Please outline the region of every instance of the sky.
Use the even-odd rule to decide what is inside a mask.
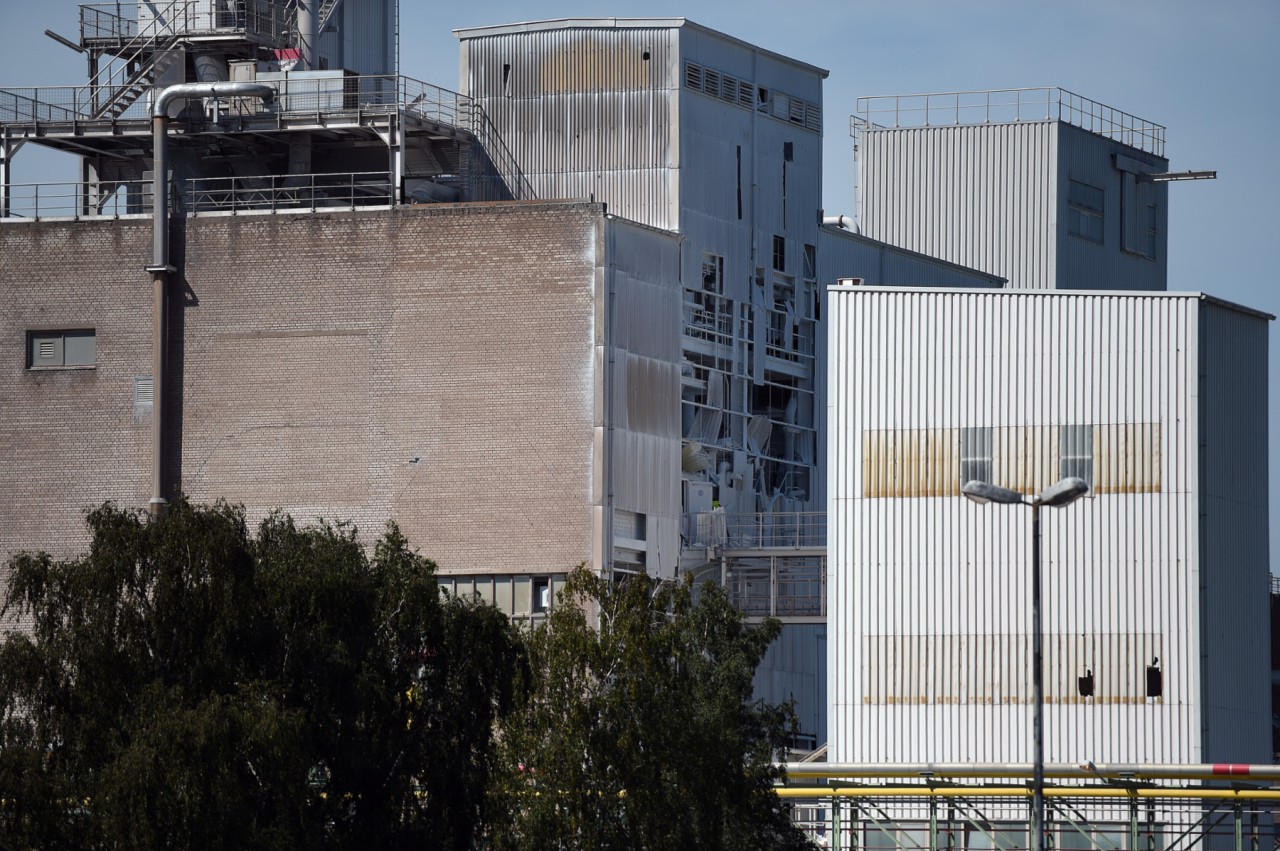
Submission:
[[[854,169],[847,122],[859,96],[1056,86],[1168,127],[1166,150],[1172,171],[1217,169],[1218,179],[1170,184],[1168,285],[1171,291],[1199,291],[1280,315],[1280,292],[1273,269],[1280,264],[1280,170],[1268,165],[1280,135],[1280,0],[840,0],[634,2],[470,0],[467,4],[401,0],[401,73],[445,88],[458,89],[457,28],[565,17],[682,17],[831,71],[824,88],[823,208],[830,214],[854,212]],[[42,35],[46,27],[75,40],[78,36],[77,4],[68,0],[0,0],[0,86],[73,85],[85,79],[84,58]],[[14,182],[76,180],[74,161],[27,145],[14,160]],[[1280,400],[1271,381],[1270,454],[1272,553],[1280,553]],[[1280,375],[1276,327],[1272,327],[1269,375]]]

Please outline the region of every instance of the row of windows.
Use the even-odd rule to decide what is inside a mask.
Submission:
[[[1136,183],[1133,175],[1125,175],[1121,201],[1122,229],[1122,247],[1124,251],[1151,259],[1156,258],[1158,246],[1158,207],[1151,197],[1151,183]],[[1105,242],[1105,194],[1103,189],[1071,178],[1068,182],[1067,215],[1068,234],[1099,244]]]
[[[863,496],[869,498],[959,496],[961,486],[968,481],[982,481],[1032,494],[1069,475],[1088,481],[1092,493],[1140,493],[1161,491],[1161,428],[1159,423],[1131,423],[1127,424],[1074,424],[1059,426],[1037,426],[869,430],[863,434]]]
[[[1077,477],[1092,485],[1094,481],[1094,425],[1068,425],[1058,427],[1058,478]],[[994,482],[994,462],[993,441],[995,429],[989,427],[961,428],[960,472],[959,485],[971,481]]]

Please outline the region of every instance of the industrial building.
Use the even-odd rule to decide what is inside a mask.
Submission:
[[[718,578],[743,612],[787,621],[756,682],[763,697],[797,700],[801,743],[853,761],[1021,759],[1020,520],[970,508],[956,494],[975,445],[1010,486],[1037,488],[1067,463],[1096,470],[1097,496],[1053,519],[1063,613],[1050,623],[1070,657],[1056,673],[1061,758],[1253,759],[1257,717],[1250,658],[1205,665],[1225,642],[1223,613],[1265,615],[1266,488],[1256,454],[1265,451],[1266,317],[1210,299],[1165,293],[1168,191],[1163,128],[1056,89],[940,99],[872,99],[855,118],[861,202],[857,223],[821,211],[822,70],[680,18],[556,20],[461,30],[458,92],[398,75],[394,1],[173,0],[82,7],[80,40],[89,80],[77,86],[0,90],[0,393],[4,403],[0,557],[34,546],[68,557],[83,548],[82,509],[105,499],[144,508],[174,495],[245,503],[253,520],[271,510],[353,521],[371,535],[393,518],[456,592],[480,594],[517,618],[539,618],[569,568]],[[12,164],[27,143],[82,155],[80,181],[56,188],[17,185]],[[1220,512],[1224,480],[1240,471],[1249,510]],[[1091,702],[1067,700],[1080,663],[1097,679]],[[1161,696],[1138,695],[1148,664],[1165,678]],[[1088,754],[1069,752],[1095,733],[1105,741]],[[1082,593],[1106,595],[1106,608],[1083,606]],[[1139,522],[1141,548],[1121,534]],[[976,677],[998,655],[998,676]]]
[[[977,479],[1031,495],[1072,474],[1089,482],[1089,496],[1071,505],[1042,511],[1046,762],[1064,764],[1270,762],[1267,480],[1256,453],[1265,445],[1267,315],[1199,294],[1005,290],[985,292],[844,287],[830,292],[832,351],[831,404],[830,639],[831,759],[836,762],[1012,763],[1029,761],[1031,522],[1025,507],[975,504],[961,497],[960,484]]]

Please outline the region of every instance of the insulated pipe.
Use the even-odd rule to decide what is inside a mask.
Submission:
[[[860,230],[854,218],[848,215],[838,215],[836,216],[823,216],[821,224],[827,226],[833,226],[845,229],[854,233],[860,233]]]
[[[309,71],[317,69],[316,48],[318,41],[320,17],[316,8],[317,0],[297,0],[297,12],[296,23],[300,56],[301,70]]]
[[[976,778],[1018,778],[1032,776],[1034,766],[1024,763],[794,763],[784,764],[788,778]],[[1255,780],[1280,780],[1280,765],[1229,763],[1196,764],[1086,763],[1082,764],[1047,764],[1044,770],[1045,776],[1058,778],[1139,779],[1202,779],[1249,778]]]
[[[169,223],[167,142],[168,122],[167,109],[173,102],[208,97],[233,96],[257,96],[269,104],[275,96],[275,89],[268,84],[250,82],[181,83],[166,88],[156,97],[152,110],[153,150],[153,258],[146,270],[152,274],[153,284],[152,374],[153,401],[152,458],[152,495],[149,501],[149,510],[156,516],[168,502],[164,495],[163,467],[165,358],[168,278],[175,268],[169,262]]]
[[[803,798],[807,799],[840,797],[857,798],[1024,798],[1032,795],[1031,790],[1018,788],[950,787],[922,787],[916,788],[859,786],[855,787],[778,787],[773,791],[780,798]],[[1280,791],[1252,789],[1165,789],[1144,787],[1136,789],[1117,786],[1113,787],[1068,788],[1048,787],[1043,793],[1049,797],[1070,799],[1091,798],[1189,799],[1198,800],[1280,800]]]

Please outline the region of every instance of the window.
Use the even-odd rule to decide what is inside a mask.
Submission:
[[[723,293],[723,269],[724,261],[722,256],[704,252],[701,267],[702,290],[719,295]]]
[[[551,606],[551,596],[550,579],[546,577],[534,577],[533,582],[533,590],[531,611],[536,614],[547,612]]]
[[[1063,478],[1071,476],[1081,478],[1093,488],[1094,430],[1091,425],[1071,425],[1061,427],[1059,431],[1059,477]]]
[[[1103,220],[1104,208],[1104,193],[1102,189],[1074,180],[1069,180],[1068,195],[1068,233],[1101,244],[1104,240]]]
[[[803,277],[810,280],[816,279],[816,246],[809,244],[804,244],[803,249],[804,272]]]
[[[80,330],[42,331],[28,332],[27,365],[28,369],[80,367],[92,367],[96,360],[96,338],[94,329],[82,329]]]
[[[772,268],[777,271],[786,271],[786,241],[784,237],[775,235],[772,242]]]
[[[1142,241],[1145,256],[1154,259],[1156,255],[1158,226],[1157,208],[1155,204],[1148,204],[1145,209],[1143,236]]]
[[[960,461],[960,485],[973,481],[992,483],[993,475],[992,429],[988,427],[960,429],[961,444]]]

